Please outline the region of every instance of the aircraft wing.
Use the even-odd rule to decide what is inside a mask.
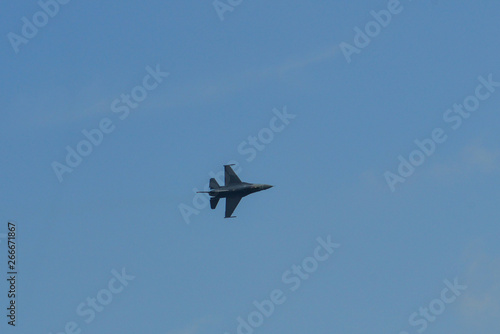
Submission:
[[[227,197],[226,199],[226,203],[225,218],[231,218],[233,213],[240,201],[241,201],[242,197]]]
[[[231,166],[232,165],[226,165],[224,166],[225,170],[225,186],[237,184],[241,184],[242,182],[233,170]]]

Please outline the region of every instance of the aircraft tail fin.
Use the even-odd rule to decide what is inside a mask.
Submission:
[[[216,189],[220,188],[220,187],[216,179],[215,178],[211,178],[209,184],[210,189]]]
[[[211,199],[210,197],[210,201],[211,209],[215,209],[218,203],[220,198],[216,197],[212,197]]]

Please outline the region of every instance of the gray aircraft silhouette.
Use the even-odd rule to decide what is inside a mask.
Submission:
[[[207,193],[211,196],[210,200],[211,208],[215,209],[218,203],[221,198],[226,198],[225,218],[235,218],[232,214],[243,197],[253,193],[271,188],[271,185],[263,184],[255,184],[242,182],[231,167],[233,164],[231,165],[224,165],[225,171],[225,185],[221,187],[218,183],[215,178],[211,178],[209,184],[210,191],[200,191],[197,193]]]

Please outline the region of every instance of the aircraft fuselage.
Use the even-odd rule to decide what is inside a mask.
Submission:
[[[236,185],[224,186],[216,189],[212,189],[208,192],[210,196],[214,197],[225,198],[232,196],[236,196],[243,197],[253,193],[271,188],[272,186],[265,184],[259,184],[244,183]]]

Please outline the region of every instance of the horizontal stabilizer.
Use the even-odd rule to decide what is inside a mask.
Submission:
[[[218,197],[214,197],[210,198],[210,201],[211,209],[215,209],[218,203],[220,198]]]

